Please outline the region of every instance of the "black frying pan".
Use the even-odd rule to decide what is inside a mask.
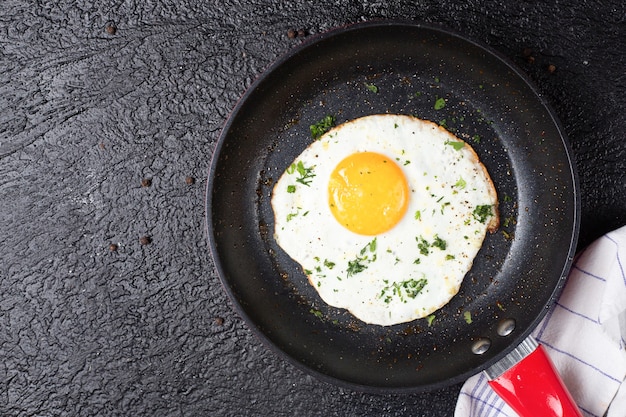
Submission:
[[[517,346],[536,326],[560,292],[572,260],[578,232],[579,202],[577,181],[569,147],[550,107],[522,73],[500,55],[485,47],[446,30],[430,26],[399,22],[375,22],[349,26],[316,36],[277,61],[246,92],[223,127],[211,164],[207,197],[207,223],[211,249],[224,287],[247,324],[273,349],[320,378],[349,387],[372,391],[420,391],[459,382],[486,368]],[[440,123],[469,141],[489,171],[499,194],[502,225],[498,232],[488,236],[458,294],[438,312],[432,324],[425,319],[388,327],[364,324],[345,311],[327,306],[310,286],[300,267],[281,250],[273,240],[273,215],[270,204],[273,184],[297,155],[312,141],[308,127],[327,115],[335,115],[338,123],[368,114],[387,113],[411,114]],[[499,336],[498,328],[503,322],[516,325],[509,336]],[[433,103],[441,96],[448,101],[443,109],[435,110]],[[473,353],[478,345],[489,348],[482,354]],[[367,88],[366,84],[376,85],[377,93]]]

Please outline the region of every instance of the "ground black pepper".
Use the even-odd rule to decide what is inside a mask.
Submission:
[[[295,30],[297,29],[290,28],[289,30],[288,28],[287,34],[288,38],[293,39],[299,37],[303,37],[307,36],[307,33],[305,29],[301,29]]]

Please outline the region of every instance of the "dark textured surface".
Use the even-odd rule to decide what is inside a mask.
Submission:
[[[343,24],[378,18],[404,18],[441,23],[488,44],[516,62],[529,75],[556,110],[574,148],[582,189],[581,247],[605,232],[626,223],[626,146],[624,142],[626,98],[626,6],[618,1],[537,4],[533,2],[371,1],[263,2],[259,1],[115,2],[22,2],[8,0],[0,4],[0,394],[0,415],[54,416],[59,415],[326,415],[451,416],[459,387],[418,395],[377,395],[354,392],[316,381],[266,350],[233,311],[215,273],[206,242],[203,204],[206,172],[220,127],[244,90],[264,68],[304,38],[288,38],[288,28],[304,29],[309,36]],[[149,236],[152,243],[142,246],[140,237]],[[152,179],[151,186],[142,186],[143,178]]]

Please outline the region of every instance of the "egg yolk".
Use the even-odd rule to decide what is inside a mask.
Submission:
[[[339,163],[331,174],[328,186],[329,207],[337,221],[352,232],[364,235],[376,235],[391,229],[399,222],[407,210],[409,193],[406,179],[400,167],[389,158],[381,154],[373,152],[359,152],[348,156]]]

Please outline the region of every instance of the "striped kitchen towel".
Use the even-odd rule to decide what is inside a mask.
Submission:
[[[585,417],[626,417],[626,386],[624,382],[626,375],[626,225],[600,238],[576,256],[565,287],[559,299],[532,334],[544,346],[577,404]],[[487,377],[482,373],[469,379],[462,387],[455,411],[455,417],[517,417],[516,413],[498,397],[487,383]]]

